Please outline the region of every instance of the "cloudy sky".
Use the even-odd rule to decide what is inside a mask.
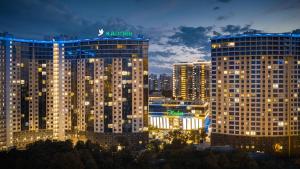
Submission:
[[[11,33],[16,37],[41,39],[48,35],[53,36],[62,34],[84,38],[96,37],[98,28],[102,28],[113,31],[120,31],[125,30],[132,31],[136,34],[143,34],[150,38],[150,48],[149,53],[150,71],[154,73],[161,73],[165,72],[170,73],[172,63],[186,61],[195,61],[201,59],[209,59],[209,37],[220,34],[235,34],[249,31],[270,32],[289,32],[300,28],[300,0],[0,0],[0,32],[7,32]]]

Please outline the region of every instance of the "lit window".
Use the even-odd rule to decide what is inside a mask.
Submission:
[[[221,47],[220,46],[220,44],[212,44],[212,47],[213,49]]]
[[[230,42],[226,45],[229,47],[234,47],[235,45],[235,43],[234,42]]]
[[[277,84],[273,84],[273,88],[276,89],[278,89],[279,85]]]
[[[239,102],[239,98],[235,98],[235,102],[238,103]]]
[[[278,122],[278,126],[281,126],[281,128],[284,124],[282,121],[280,122]]]

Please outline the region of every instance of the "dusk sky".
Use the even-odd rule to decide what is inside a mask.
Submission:
[[[260,32],[289,32],[300,28],[300,0],[200,0],[102,0],[0,0],[0,32],[8,32],[19,38],[27,38],[42,39],[47,35],[53,36],[63,34],[73,36],[80,38],[88,38],[97,37],[98,29],[101,28],[112,31],[120,31],[125,30],[132,31],[136,34],[143,34],[150,39],[149,62],[150,60],[150,71],[154,73],[170,73],[174,62],[191,61],[195,61],[201,59],[209,59],[210,55],[209,48],[209,40],[211,36],[221,34],[236,34],[256,30]]]

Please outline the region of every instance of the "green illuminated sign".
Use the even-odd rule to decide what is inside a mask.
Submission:
[[[168,110],[167,113],[168,116],[183,116],[184,114],[184,112],[172,110]]]
[[[133,33],[128,31],[113,31],[109,32],[105,32],[104,34],[105,36],[109,36],[124,37],[132,37],[133,35]]]
[[[133,32],[127,31],[104,31],[103,27],[102,29],[97,30],[99,31],[98,34],[99,37],[103,35],[109,37],[131,37],[133,36]]]

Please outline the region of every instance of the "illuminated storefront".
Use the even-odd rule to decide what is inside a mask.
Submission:
[[[156,103],[150,102],[149,107],[149,120],[150,138],[155,138],[162,139],[171,131],[176,130],[180,130],[186,132],[195,131],[199,131],[199,132],[203,129],[208,132],[209,122],[209,113],[208,104],[199,105],[195,105],[191,103],[185,102],[177,102],[175,101],[170,103]]]

